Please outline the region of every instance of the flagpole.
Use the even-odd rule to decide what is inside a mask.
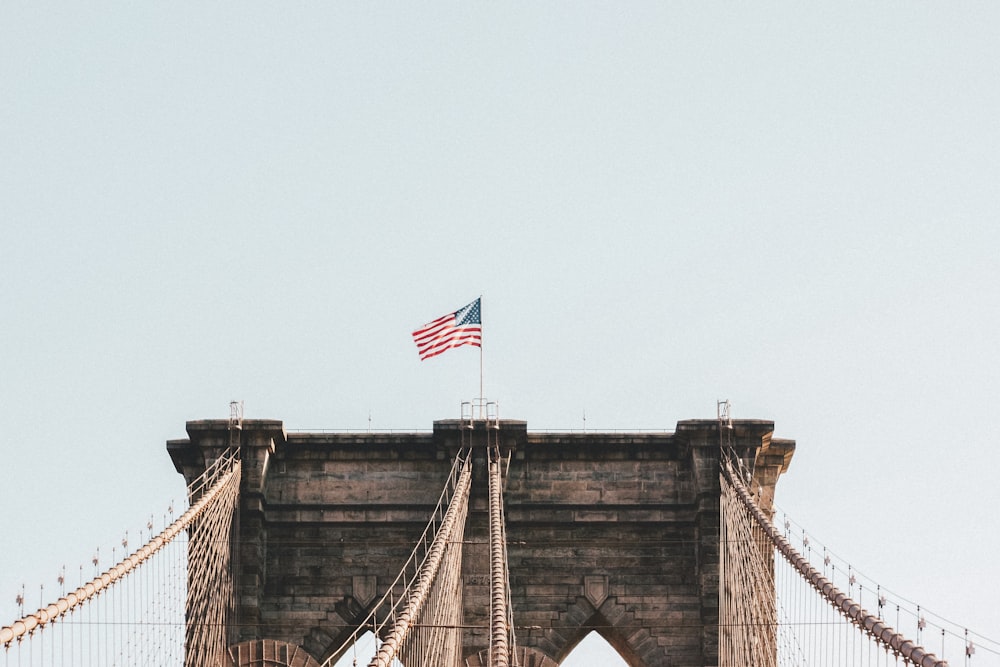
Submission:
[[[479,399],[480,407],[480,418],[485,420],[484,411],[484,404],[485,400],[483,387],[484,365],[484,355],[483,350],[485,342],[482,332],[482,294],[479,298],[480,304],[480,334],[481,338],[480,345],[480,395]]]

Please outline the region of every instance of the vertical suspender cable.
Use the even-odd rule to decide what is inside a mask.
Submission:
[[[491,618],[490,641],[490,667],[509,667],[509,635],[507,602],[506,551],[503,529],[501,478],[499,448],[489,448],[490,539],[491,559]]]
[[[232,484],[231,480],[235,477],[238,488],[239,472],[238,463],[234,467],[222,470],[213,486],[177,520],[145,545],[107,571],[51,604],[19,619],[8,626],[0,628],[0,647],[4,648],[55,621],[84,603],[111,589],[112,585],[131,573],[176,537],[181,534],[196,520],[214,505],[218,497]]]
[[[920,667],[948,667],[948,663],[897,632],[877,616],[869,613],[847,595],[842,592],[829,580],[817,570],[780,534],[753,499],[743,484],[733,472],[728,461],[724,461],[722,465],[724,478],[753,518],[761,527],[776,550],[797,570],[800,575],[841,614],[863,631],[913,665]],[[832,641],[838,642],[835,636]]]

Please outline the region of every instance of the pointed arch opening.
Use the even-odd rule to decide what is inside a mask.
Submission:
[[[665,664],[663,650],[631,612],[614,597],[608,597],[596,611],[591,601],[580,598],[566,609],[565,618],[585,618],[585,622],[565,626],[549,636],[556,641],[550,652],[564,666],[568,657],[573,653],[575,661],[578,649],[582,645],[581,654],[592,646],[598,646],[594,650],[604,650],[604,644],[609,644],[614,653],[608,653],[611,667],[645,667],[658,664]],[[590,667],[590,663],[579,663],[578,667]]]
[[[592,667],[597,664],[606,667],[628,667],[629,663],[621,655],[608,641],[595,630],[592,630],[574,647],[560,664],[560,667]]]
[[[375,636],[372,631],[368,631],[359,637],[357,641],[347,649],[333,665],[333,667],[352,667],[355,665],[368,665],[373,656],[377,653],[378,648],[376,644]]]

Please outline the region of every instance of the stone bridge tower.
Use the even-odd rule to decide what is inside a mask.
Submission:
[[[718,664],[720,490],[719,463],[724,439],[749,466],[764,507],[769,508],[778,476],[788,468],[795,442],[773,438],[772,421],[737,420],[720,432],[719,420],[681,420],[673,433],[615,432],[531,433],[524,421],[500,420],[500,446],[509,459],[504,492],[512,605],[518,645],[525,667],[553,667],[591,631],[599,632],[633,667],[702,667]],[[322,662],[343,643],[399,571],[428,521],[462,440],[459,420],[437,421],[427,433],[289,433],[275,420],[244,420],[242,430],[243,474],[237,533],[233,543],[238,601],[231,632],[238,667],[309,666]],[[463,560],[464,606],[464,652],[469,666],[480,665],[478,653],[487,646],[489,603],[488,507],[484,445],[475,448],[474,478]],[[187,422],[188,438],[166,443],[175,466],[190,482],[230,441],[227,419]],[[472,442],[485,443],[485,429],[477,423]]]

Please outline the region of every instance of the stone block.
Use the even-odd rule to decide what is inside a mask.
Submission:
[[[716,420],[680,421],[676,433],[528,433],[525,422],[501,421],[500,438],[512,455],[504,491],[514,623],[529,627],[518,634],[520,644],[538,656],[561,656],[593,625],[648,666],[703,667],[717,660],[717,630],[701,624],[718,613],[719,432]],[[254,621],[239,630],[276,643],[288,664],[313,667],[288,647],[306,647],[314,656],[331,652],[396,576],[423,529],[447,477],[462,432],[458,420],[436,421],[434,433],[285,433],[280,421],[259,420],[244,427],[250,448],[244,483],[260,492],[242,500],[238,617]],[[475,656],[484,648],[490,598],[487,503],[482,453],[478,454],[462,571],[465,605],[464,655]],[[747,463],[759,462],[759,479],[770,490],[788,465],[795,443],[771,438],[772,423],[749,420],[736,423],[736,449]],[[194,478],[226,441],[228,422],[189,422],[189,441],[171,441],[167,446],[177,470]],[[584,581],[601,582],[598,595]],[[471,433],[482,441],[484,430]]]

